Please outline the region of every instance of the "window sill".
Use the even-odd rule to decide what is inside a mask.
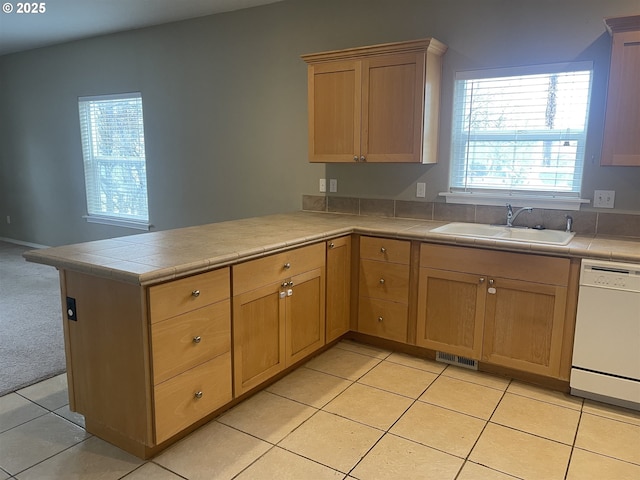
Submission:
[[[89,223],[108,225],[147,231],[151,229],[151,224],[144,222],[117,218],[92,215],[86,215],[82,217]]]
[[[498,193],[482,193],[460,192],[442,192],[438,195],[445,197],[447,203],[477,205],[502,206],[509,203],[519,206],[528,206],[537,208],[578,211],[582,204],[588,204],[590,200],[570,197],[556,196],[558,197],[537,195]]]

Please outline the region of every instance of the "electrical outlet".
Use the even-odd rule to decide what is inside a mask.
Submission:
[[[616,191],[595,190],[594,195],[594,199],[593,206],[597,208],[614,208],[615,192]]]
[[[326,183],[326,179],[322,178],[320,179],[319,180],[319,191],[322,192],[326,192],[326,187],[327,189]]]
[[[418,182],[417,185],[416,193],[416,197],[421,198],[425,198],[426,192],[426,183]]]
[[[330,179],[329,188],[330,188],[330,192],[334,193],[337,192],[337,179]]]
[[[10,215],[7,215],[6,218],[6,223],[9,224],[11,223],[11,219]]]

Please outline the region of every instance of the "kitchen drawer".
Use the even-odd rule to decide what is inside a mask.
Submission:
[[[160,383],[188,369],[198,365],[230,350],[230,301],[229,299],[151,325],[151,336],[154,384]]]
[[[359,332],[375,336],[405,343],[407,342],[408,308],[407,304],[386,301],[372,298],[360,297],[359,302],[358,327]]]
[[[359,295],[392,301],[407,303],[408,299],[409,271],[409,265],[394,264],[370,260],[360,260],[359,287]]]
[[[291,277],[317,268],[324,267],[325,261],[325,242],[299,248],[253,260],[233,266],[233,296],[237,295],[274,282],[278,282]]]
[[[151,324],[226,299],[230,297],[230,278],[229,267],[220,269],[149,287],[149,303]]]
[[[567,286],[569,281],[570,260],[566,258],[553,257],[541,255],[490,250],[456,246],[425,244],[421,244],[420,255],[420,266],[444,270],[462,271],[479,275],[486,275],[538,283]]]
[[[368,237],[364,236],[360,238],[360,258],[368,259],[400,264],[409,265],[410,261],[410,242],[403,240],[394,240],[376,237]]]
[[[155,413],[155,442],[159,444],[232,400],[231,365],[231,354],[228,352],[205,363],[187,371],[155,387],[154,391]]]

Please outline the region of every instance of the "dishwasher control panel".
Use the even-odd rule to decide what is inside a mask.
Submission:
[[[604,288],[619,289],[629,291],[640,292],[640,265],[634,264],[593,260],[586,259],[582,261],[582,266],[580,280],[580,285],[587,286],[595,286]]]

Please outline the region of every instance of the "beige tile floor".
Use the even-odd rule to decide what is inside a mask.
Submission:
[[[123,479],[127,480],[226,479],[393,479],[484,480],[533,479],[608,480],[640,479],[640,413],[613,407],[497,377],[349,342],[342,342],[198,430],[147,462],[136,458],[84,431],[82,417],[69,411],[65,375],[56,377],[0,398],[0,479]]]

